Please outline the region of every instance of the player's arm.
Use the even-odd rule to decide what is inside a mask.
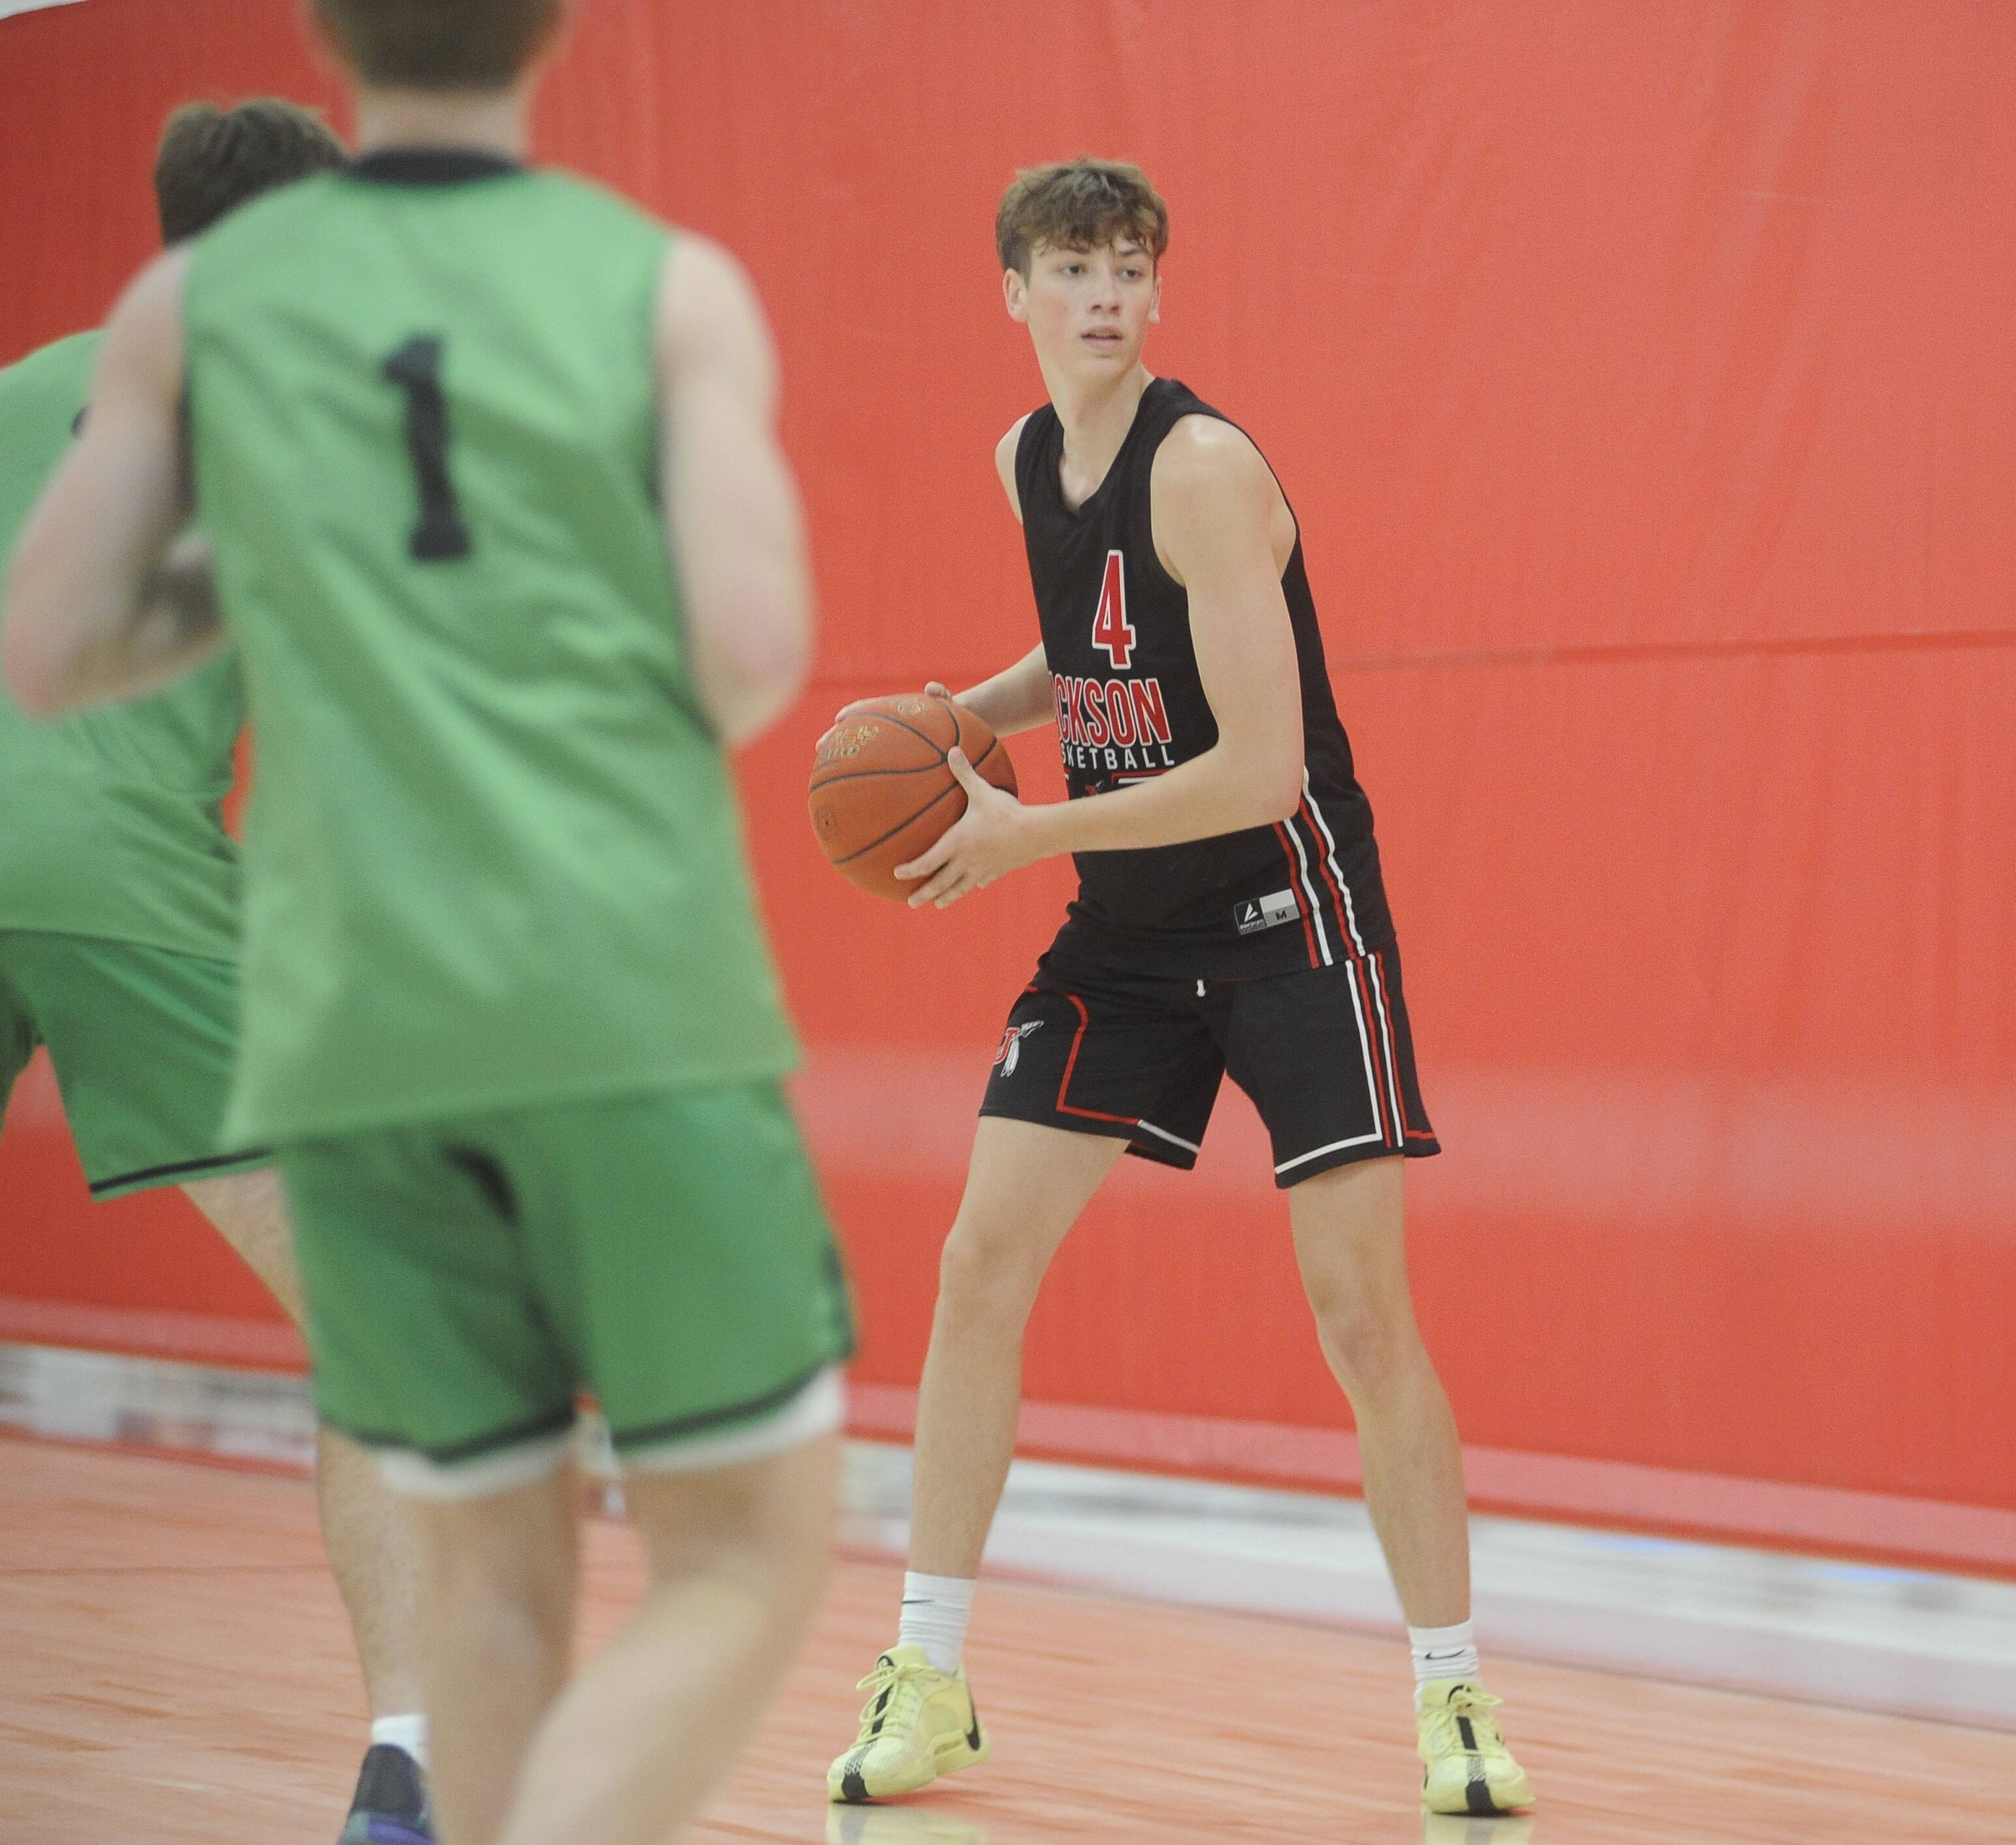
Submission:
[[[224,637],[204,541],[178,535],[189,512],[189,478],[182,420],[184,369],[181,312],[188,257],[173,252],[153,263],[131,286],[108,322],[83,431],[41,498],[17,546],[6,582],[0,645],[0,676],[22,709],[42,718],[161,689],[216,650]]]
[[[1204,690],[1219,730],[1213,748],[1154,780],[1075,801],[1026,806],[982,782],[959,756],[953,765],[970,796],[967,815],[900,875],[916,875],[920,886],[910,903],[945,904],[1018,867],[1065,852],[1128,849],[1175,844],[1276,823],[1294,813],[1301,795],[1303,768],[1299,666],[1272,536],[1280,492],[1262,456],[1240,432],[1211,418],[1188,417],[1178,424],[1157,452],[1151,480],[1151,512],[1158,549],[1172,574],[1187,590],[1192,639]]]
[[[741,267],[717,244],[685,235],[668,251],[661,278],[657,319],[661,422],[661,495],[682,596],[696,688],[711,721],[727,743],[742,743],[769,726],[797,697],[808,674],[812,654],[813,598],[798,492],[776,431],[779,370],[761,308]]]
[[[1024,658],[964,692],[954,694],[942,682],[929,682],[924,690],[931,696],[956,697],[959,703],[980,716],[997,736],[1011,735],[1054,721],[1055,712],[1050,675],[1041,641]],[[1011,507],[1019,522],[1021,514],[1013,462],[1026,416],[1014,424],[998,444],[995,456],[996,469]],[[855,707],[844,707],[837,716],[844,719]]]
[[[1041,642],[1017,663],[956,696],[958,701],[983,719],[997,736],[1011,735],[1054,721],[1055,713],[1051,678]]]

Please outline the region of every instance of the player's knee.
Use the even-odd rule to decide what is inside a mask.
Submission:
[[[939,1298],[940,1309],[963,1318],[1016,1321],[1026,1316],[1041,1278],[1041,1267],[1028,1249],[1010,1236],[983,1232],[956,1223],[941,1251]]]
[[[625,1491],[649,1555],[653,1577],[661,1584],[701,1576],[732,1577],[754,1591],[778,1620],[791,1623],[811,1613],[823,1585],[831,1544],[840,1462],[840,1438],[829,1435],[756,1462],[697,1473],[639,1469],[626,1476]]]
[[[1381,1306],[1363,1295],[1348,1295],[1340,1290],[1326,1298],[1312,1289],[1312,1301],[1325,1355],[1348,1393],[1376,1396],[1406,1370],[1418,1342],[1409,1313]]]

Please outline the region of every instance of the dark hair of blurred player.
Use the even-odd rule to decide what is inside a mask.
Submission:
[[[346,164],[348,152],[328,126],[314,113],[279,99],[257,97],[225,110],[207,102],[185,104],[171,113],[162,130],[153,170],[153,183],[164,244],[172,244],[199,235],[237,206],[278,186]]]

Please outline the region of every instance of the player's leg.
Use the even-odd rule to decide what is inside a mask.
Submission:
[[[1416,1323],[1405,1268],[1402,1159],[1391,1157],[1335,1168],[1294,1186],[1289,1195],[1297,1257],[1327,1360],[1351,1403],[1359,1436],[1365,1498],[1406,1619],[1415,1653],[1424,1800],[1435,1811],[1493,1814],[1530,1804],[1532,1795],[1525,1775],[1505,1747],[1492,1711],[1496,1703],[1477,1684],[1477,1653],[1471,1633],[1467,1515],[1456,1424]]]
[[[1369,953],[1354,938],[1334,966],[1234,986],[1216,1001],[1229,1072],[1253,1096],[1270,1131],[1277,1184],[1287,1188],[1296,1254],[1326,1359],[1351,1403],[1358,1428],[1366,1501],[1406,1616],[1414,1658],[1425,1800],[1436,1811],[1492,1813],[1530,1801],[1526,1778],[1504,1748],[1481,1687],[1470,1620],[1468,1529],[1460,1443],[1451,1409],[1417,1324],[1406,1267],[1402,1155],[1437,1151],[1415,1076],[1396,950],[1388,937]]]
[[[1183,1169],[1193,1164],[1224,1068],[1186,982],[1138,978],[1063,962],[1053,953],[1012,1010],[983,1100],[961,1202],[942,1249],[932,1331],[919,1392],[912,1509],[910,1568],[920,1575],[969,1579],[976,1574],[1011,1457],[1020,1405],[1024,1331],[1039,1286],[1063,1238],[1128,1148]]]
[[[523,1748],[563,1681],[571,1624],[577,1497],[563,1479],[579,1376],[573,1357],[542,1314],[524,1251],[524,1227],[489,1155],[462,1147],[456,1125],[425,1123],[279,1150],[314,1357],[316,1405],[332,1452],[344,1436],[365,1436],[418,1551],[418,1645],[433,1807],[448,1840],[493,1838],[510,1799]],[[398,1831],[365,1827],[358,1837],[400,1839]]]
[[[1402,1159],[1394,1156],[1338,1167],[1292,1187],[1288,1195],[1296,1255],[1326,1360],[1351,1403],[1359,1438],[1366,1500],[1407,1621],[1412,1627],[1447,1627],[1470,1620],[1469,1548],[1461,1455],[1453,1414],[1416,1323],[1405,1263]]]
[[[695,1813],[751,1737],[818,1602],[829,1556],[840,1443],[830,1433],[759,1461],[700,1472],[629,1471],[625,1491],[647,1551],[651,1586],[623,1630],[565,1690],[532,1739],[509,1821],[495,1836],[514,1845],[657,1845]],[[479,1845],[494,1834],[479,1829],[467,1835]]]
[[[1130,1144],[1172,1164],[1192,1162],[1222,1075],[1222,1062],[1182,982],[1118,979],[1079,969],[1065,974],[1053,960],[1011,1012],[977,1126],[965,1191],[941,1256],[939,1288],[919,1396],[915,1440],[909,1556],[897,1645],[876,1663],[856,1740],[829,1768],[829,1796],[852,1803],[901,1795],[985,1758],[990,1746],[967,1687],[960,1656],[980,1562],[1012,1458],[1021,1402],[1024,1331],[1042,1278],[1065,1235]]]
[[[917,1400],[909,1562],[913,1573],[956,1579],[974,1578],[1012,1458],[1021,1402],[1024,1331],[1042,1279],[1061,1241],[1126,1149],[1126,1141],[992,1116],[977,1122],[964,1193],[941,1253],[938,1290]]]
[[[1351,1404],[1358,1431],[1366,1500],[1408,1623],[1416,1628],[1445,1628],[1470,1620],[1469,1544],[1460,1449],[1453,1413],[1416,1323],[1405,1266],[1402,1159],[1393,1156],[1330,1169],[1294,1187],[1288,1194],[1297,1258],[1325,1357]]]
[[[851,1314],[844,1277],[796,1126],[774,1083],[760,1083],[553,1107],[501,1138],[500,1187],[515,1206],[543,1314],[582,1363],[607,1419],[651,1567],[651,1589],[624,1632],[569,1688],[537,1733],[503,1837],[513,1845],[658,1840],[670,1836],[728,1769],[751,1735],[815,1607],[830,1545],[844,1399],[838,1368],[852,1348]]]
[[[325,1545],[351,1626],[377,1741],[394,1741],[419,1757],[423,1750],[416,1635],[417,1566],[412,1537],[374,1461],[345,1436],[326,1428],[319,1430],[316,1470],[318,1503]],[[189,1183],[184,1191],[295,1321],[301,1325],[305,1311],[278,1173],[270,1167]]]
[[[432,1727],[431,1793],[441,1835],[448,1845],[488,1845],[502,1836],[532,1741],[567,1682],[574,1627],[581,1501],[577,1472],[556,1461],[541,1475],[523,1484],[466,1497],[414,1498],[408,1507],[420,1556],[424,1696]]]
[[[915,1436],[909,1554],[896,1645],[880,1657],[862,1687],[869,1695],[854,1744],[829,1768],[829,1798],[848,1803],[895,1796],[985,1759],[991,1747],[967,1689],[960,1656],[982,1552],[1011,1462],[1021,1403],[1023,1341],[1027,1320],[1050,1259],[1126,1147],[1125,1141],[988,1115],[978,1122],[965,1191],[941,1256],[939,1288],[918,1399]]]

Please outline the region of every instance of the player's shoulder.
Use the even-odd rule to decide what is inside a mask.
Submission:
[[[1017,419],[997,442],[995,455],[997,467],[1006,478],[1012,478],[1015,463],[1024,431],[1035,413],[1029,412]]]
[[[1017,472],[1021,445],[1027,427],[1038,412],[1031,411],[1018,418],[998,441],[994,455],[997,474],[1018,521],[1022,516]]]
[[[656,322],[661,352],[672,369],[688,361],[727,357],[743,360],[761,358],[765,369],[769,369],[768,324],[753,280],[739,258],[726,246],[700,233],[683,230],[673,236],[664,247],[659,262]]]
[[[1188,411],[1177,417],[1157,449],[1151,470],[1154,491],[1185,497],[1230,491],[1255,491],[1273,487],[1273,477],[1267,462],[1250,437],[1223,417],[1207,410]]]
[[[139,384],[151,393],[179,391],[183,369],[185,299],[195,254],[189,243],[176,243],[153,258],[127,287],[107,319],[103,351],[95,369],[95,390],[101,393]]]
[[[1036,413],[1033,411],[1018,417],[997,442],[995,452],[996,467],[1005,483],[1013,485],[1021,446],[1025,431]]]

